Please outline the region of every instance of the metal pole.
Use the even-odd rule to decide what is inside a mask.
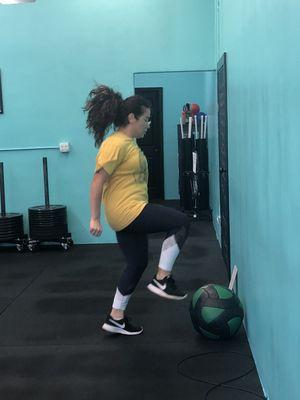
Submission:
[[[4,175],[3,162],[0,162],[0,183],[1,201],[1,215],[3,218],[6,214],[5,203],[5,196],[4,179]]]
[[[43,166],[44,182],[44,186],[45,202],[46,208],[48,208],[50,204],[49,201],[49,193],[48,176],[47,159],[46,157],[43,157]]]

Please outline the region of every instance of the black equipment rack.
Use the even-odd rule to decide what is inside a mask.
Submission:
[[[188,137],[188,124],[182,124],[183,132],[181,129],[181,124],[177,124],[178,142],[178,152],[179,184],[180,206],[183,211],[189,214],[192,219],[211,219],[211,210],[209,204],[209,181],[208,158],[207,138],[202,138],[196,137],[194,128],[192,131],[190,137]],[[200,127],[198,125],[198,132],[200,131]]]

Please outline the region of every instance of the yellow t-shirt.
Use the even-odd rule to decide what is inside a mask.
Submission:
[[[96,158],[96,165],[95,172],[102,168],[110,175],[104,187],[102,200],[104,205],[106,218],[110,226],[116,231],[122,230],[132,222],[141,212],[148,202],[148,167],[146,158],[134,139],[130,138],[120,131],[117,131],[103,141]]]

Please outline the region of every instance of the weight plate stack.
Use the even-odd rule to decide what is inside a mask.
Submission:
[[[19,251],[21,251],[23,248],[25,237],[23,227],[23,215],[18,213],[6,213],[5,195],[4,174],[4,166],[3,162],[0,162],[0,204],[1,208],[0,219],[0,242],[5,243],[12,243],[16,244]]]
[[[23,216],[22,214],[12,213],[7,213],[4,215],[0,215],[0,242],[7,243],[12,242],[16,240],[24,237],[23,222]]]
[[[42,241],[58,241],[64,236],[68,235],[67,214],[67,210],[66,206],[60,205],[43,205],[41,206],[30,207],[28,210],[30,238],[35,240]]]

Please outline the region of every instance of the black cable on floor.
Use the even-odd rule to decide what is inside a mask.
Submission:
[[[12,299],[13,300],[3,308],[0,313],[0,318],[4,313],[19,297],[35,282],[48,267],[45,267],[45,268],[38,272],[28,284]]]
[[[261,399],[267,400],[266,397],[262,396],[255,392],[245,389],[238,387],[228,385],[228,383],[235,381],[244,377],[248,375],[255,370],[255,366],[251,367],[247,372],[241,375],[226,381],[218,383],[195,378],[191,376],[186,374],[181,370],[180,371],[180,366],[186,361],[194,358],[203,356],[211,354],[235,354],[252,360],[252,357],[242,353],[234,352],[224,352],[216,351],[214,352],[209,352],[197,354],[187,357],[179,362],[177,365],[177,372],[181,375],[189,379],[203,383],[213,385],[213,387],[208,390],[205,395],[205,400],[207,400],[210,393],[214,390],[218,388],[222,388],[236,390],[248,393]]]

